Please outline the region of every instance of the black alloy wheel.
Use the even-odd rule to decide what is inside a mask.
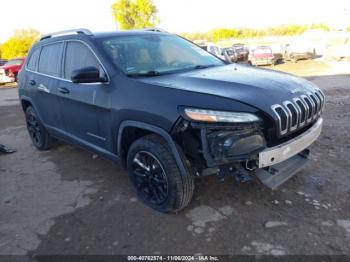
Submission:
[[[33,107],[29,106],[26,110],[25,112],[27,129],[32,142],[37,149],[41,150],[45,150],[49,149],[51,144],[53,140],[50,136],[38,117]]]
[[[37,118],[33,112],[29,112],[26,117],[27,128],[30,136],[35,146],[36,145],[41,145],[43,140],[42,135],[40,124],[40,123]]]
[[[160,162],[154,155],[149,152],[143,151],[139,151],[135,156],[133,160],[132,172],[134,176],[135,185],[141,197],[153,204],[159,205],[165,202],[168,196],[168,182],[166,174],[164,169]]]
[[[186,172],[181,172],[177,162],[169,145],[163,138],[155,134],[151,134],[139,138],[133,142],[128,150],[126,162],[129,176],[136,190],[137,195],[141,201],[150,207],[156,210],[164,213],[177,212],[187,206],[190,202],[192,198],[194,190],[194,180],[188,159],[187,160],[180,147],[176,147]]]

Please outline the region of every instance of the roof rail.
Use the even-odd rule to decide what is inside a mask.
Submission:
[[[51,38],[56,36],[67,35],[74,34],[78,34],[93,35],[93,33],[88,29],[80,28],[78,29],[74,29],[62,31],[52,33],[45,35],[40,38],[40,41]]]
[[[146,31],[161,32],[168,33],[168,32],[160,28],[145,28],[141,30]]]

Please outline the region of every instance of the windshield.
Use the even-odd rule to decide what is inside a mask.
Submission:
[[[150,34],[146,35],[120,36],[115,36],[108,39],[103,39],[102,44],[104,49],[115,65],[128,75],[155,75],[190,69],[198,69],[212,66],[225,65],[222,61],[205,51],[201,48],[179,37],[171,35],[165,35]]]

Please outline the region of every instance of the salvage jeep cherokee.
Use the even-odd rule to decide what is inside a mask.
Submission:
[[[78,145],[121,164],[127,170],[139,196],[146,204],[161,212],[172,212],[180,210],[190,203],[194,189],[194,177],[216,174],[220,177],[231,175],[245,180],[254,175],[270,188],[276,188],[296,173],[305,164],[309,152],[307,148],[319,137],[322,126],[321,114],[325,99],[324,94],[312,83],[288,74],[265,69],[259,69],[246,65],[228,64],[183,38],[158,30],[142,30],[92,34],[88,29],[61,32],[45,36],[32,48],[19,79],[19,94],[31,140],[39,150],[47,150],[54,139],[61,139]]]

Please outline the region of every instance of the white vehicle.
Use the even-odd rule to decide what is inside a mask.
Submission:
[[[328,60],[339,61],[350,61],[350,43],[349,45],[345,45],[339,45],[329,46],[326,50],[325,54],[325,58]]]
[[[212,43],[205,42],[204,40],[195,40],[194,43],[195,43],[203,49],[221,59],[226,61],[230,63],[235,62],[235,61],[227,51],[217,46]]]
[[[306,42],[302,41],[297,41],[295,42],[286,44],[283,49],[284,49],[284,51],[283,56],[284,60],[288,60],[293,62],[297,62],[298,60],[307,59],[311,59],[315,58],[316,54],[316,50],[314,47],[310,47]]]
[[[222,52],[221,48],[213,44],[209,43],[207,45],[207,51],[220,58],[224,60],[226,59]]]

